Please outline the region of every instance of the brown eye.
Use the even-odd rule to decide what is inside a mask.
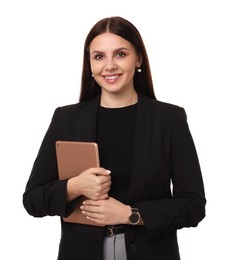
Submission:
[[[94,58],[95,60],[99,60],[102,59],[103,56],[99,54],[95,55]]]
[[[127,55],[123,52],[118,52],[116,55],[116,57],[125,57]]]

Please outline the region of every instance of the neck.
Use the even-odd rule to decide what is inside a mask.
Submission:
[[[125,95],[118,94],[112,95],[104,95],[102,92],[101,99],[100,105],[103,107],[110,108],[117,108],[129,106],[137,103],[138,99],[138,96],[136,91],[133,91],[132,93]]]

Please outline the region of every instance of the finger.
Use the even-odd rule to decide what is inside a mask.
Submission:
[[[98,218],[98,217],[100,218],[102,214],[103,213],[101,208],[96,206],[87,206],[83,205],[79,208],[83,211],[81,212],[86,215],[94,218]]]
[[[93,222],[99,225],[104,226],[105,224],[104,225],[104,220],[97,217],[96,219],[96,216],[91,216],[85,215],[88,220]]]
[[[109,187],[105,188],[100,192],[98,192],[100,193],[96,196],[100,198],[96,200],[98,201],[99,200],[103,200],[99,197],[106,195],[108,195],[109,191],[110,191],[110,187],[108,186]]]
[[[111,173],[111,171],[106,169],[103,169],[101,174],[107,176],[105,175],[110,175]]]
[[[99,201],[95,200],[85,200],[85,202],[84,200],[82,204],[84,204],[81,206],[97,206],[97,208],[100,204]]]
[[[96,201],[99,201],[108,199],[109,196],[108,193],[110,189],[111,188],[108,188],[106,189],[99,193],[101,194],[97,195],[97,196],[96,199],[97,197]]]
[[[107,176],[111,174],[111,171],[103,168],[91,168],[92,173],[99,176]]]
[[[95,220],[100,220],[101,218],[100,214],[92,212],[86,211],[82,211],[83,214],[86,215],[87,218]]]
[[[104,194],[99,197],[99,200],[105,200],[109,198],[109,197],[108,193]]]
[[[102,187],[106,187],[111,186],[112,182],[111,181],[111,176],[107,175],[109,176],[104,176],[98,175],[97,178],[97,183],[103,184],[102,185]]]
[[[95,209],[98,207],[92,206],[87,206],[83,205],[79,208],[82,210],[82,213],[88,215],[90,213],[97,213],[98,209]]]
[[[109,189],[110,191],[111,181],[109,181],[104,183],[103,182],[102,188],[105,190]]]

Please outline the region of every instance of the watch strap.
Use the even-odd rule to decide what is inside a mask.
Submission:
[[[132,214],[133,213],[137,213],[139,211],[138,208],[134,207],[131,207]]]

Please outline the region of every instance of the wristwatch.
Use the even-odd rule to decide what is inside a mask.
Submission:
[[[128,218],[131,225],[137,225],[139,223],[141,218],[139,212],[138,208],[132,207],[131,209],[132,213],[131,214]]]

